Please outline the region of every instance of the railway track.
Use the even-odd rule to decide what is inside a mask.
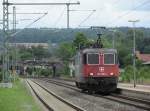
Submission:
[[[40,84],[35,81],[31,80],[27,80],[27,82],[30,87],[33,91],[34,93],[37,97],[49,111],[85,111],[85,110],[73,104],[57,95],[53,92],[49,90],[41,84]]]
[[[138,99],[140,98],[129,97],[124,95],[113,93],[112,94],[103,96],[104,95],[97,94],[93,94],[93,96],[98,97],[99,97],[113,101],[128,105],[137,107],[138,108],[142,109],[147,110],[149,111],[150,109],[150,101],[146,100]],[[63,82],[62,82],[59,80],[46,79],[45,81],[53,84],[57,84],[56,85],[64,87],[69,88],[76,91],[81,92],[81,90],[75,87],[77,86],[70,84]],[[87,93],[85,92],[85,94],[89,94]]]

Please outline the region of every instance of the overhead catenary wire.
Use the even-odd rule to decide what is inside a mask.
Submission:
[[[67,8],[64,8],[60,15],[54,23],[53,27],[57,27],[56,26],[59,22],[63,16],[65,12],[65,9]],[[68,3],[69,3],[73,0],[69,0]]]
[[[114,5],[118,4],[120,1],[121,0],[116,0],[115,2],[114,0]]]
[[[20,13],[14,13],[18,15],[18,14],[21,15],[23,14],[24,15],[41,15],[49,13],[47,12],[37,12],[39,13],[35,12],[30,12],[32,13],[26,12],[18,12]],[[33,19],[21,19],[15,22],[17,23],[14,24],[18,24],[20,20],[21,21],[31,20]],[[8,13],[11,14],[13,15],[13,13]],[[13,20],[12,19],[12,21],[13,21]],[[12,22],[12,24],[13,24],[13,23]]]
[[[59,22],[64,14],[65,10],[65,8],[64,8],[60,15],[55,22],[53,26],[53,27],[57,27],[56,26]]]
[[[78,26],[79,27],[84,23],[94,14],[96,10],[93,10],[83,21],[82,20]]]
[[[21,19],[18,21],[22,21],[31,20],[33,19]]]
[[[114,23],[114,22],[118,22],[120,20],[124,17],[128,15],[134,11],[135,10],[143,6],[148,4],[149,2],[150,4],[150,0],[148,0],[139,5],[133,8],[131,9],[133,10],[127,11],[127,12],[123,14],[118,16],[118,17],[111,21],[107,23],[106,22],[106,26],[107,26]]]
[[[95,10],[77,10],[73,9],[69,11],[83,11],[87,12],[92,11],[97,11]]]
[[[84,25],[78,25],[77,29],[78,28],[80,27],[81,28],[90,28],[91,26],[86,25],[82,26]],[[121,0],[116,0],[112,3],[115,5],[117,5],[120,1]],[[91,10],[70,10],[73,11],[93,11]],[[92,10],[95,11],[97,10]],[[101,8],[101,10],[102,10],[102,9]],[[82,24],[82,23],[81,22],[81,24]]]
[[[15,13],[18,14],[29,14],[27,15],[32,14],[32,15],[35,14],[33,15],[40,14],[46,14],[48,12],[44,13],[29,13],[23,12],[25,13]],[[12,14],[14,13],[10,13],[8,14]]]
[[[19,33],[21,32],[25,29],[29,27],[44,17],[49,13],[46,13],[44,14],[32,22],[26,26],[21,30],[20,30],[15,33],[10,35],[10,37],[14,37],[15,36]]]

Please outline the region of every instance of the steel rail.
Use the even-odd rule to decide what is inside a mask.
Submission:
[[[27,83],[32,90],[36,96],[45,107],[50,111],[55,111],[44,101],[43,100],[36,92],[30,83],[26,80]]]
[[[66,100],[55,94],[49,90],[45,87],[38,83],[32,80],[31,81],[33,82],[37,85],[43,89],[51,95],[55,97],[57,99],[61,101],[70,107],[78,111],[85,111],[85,110],[73,104]]]
[[[150,101],[146,100],[138,99],[139,98],[128,97],[123,95],[119,95],[112,93],[112,94],[105,96],[98,94],[94,94],[92,95],[96,97],[100,97],[102,98],[111,100],[117,102],[128,105],[133,106],[134,106],[141,109],[150,110]],[[77,89],[75,85],[68,84],[63,82],[57,81],[59,80],[46,79],[46,82],[58,85],[59,86],[61,86],[72,89],[73,90],[79,92],[80,92],[82,91],[78,89],[78,87]],[[84,93],[87,94],[89,93]]]

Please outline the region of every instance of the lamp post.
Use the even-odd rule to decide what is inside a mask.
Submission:
[[[135,56],[136,47],[136,44],[135,35],[136,37],[135,32],[135,23],[139,22],[139,20],[130,20],[127,22],[131,22],[133,26],[133,66],[134,80],[134,89],[136,86],[136,63],[135,58],[136,54]]]

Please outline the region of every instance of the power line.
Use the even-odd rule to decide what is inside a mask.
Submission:
[[[132,11],[128,11],[128,12],[125,13],[117,17],[117,18],[110,22],[106,23],[106,26],[114,23],[115,20],[115,22],[120,20],[122,18],[126,16],[131,13],[133,13],[131,12],[142,6],[147,4],[150,3],[150,1],[148,0],[146,1],[141,4],[137,6],[132,9]]]

